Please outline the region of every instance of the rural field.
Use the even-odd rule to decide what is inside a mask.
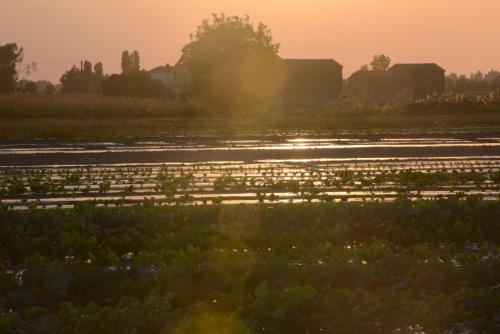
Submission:
[[[496,132],[470,133],[454,130],[419,133],[408,132],[367,135],[346,134],[333,138],[311,134],[307,138],[279,134],[232,137],[176,137],[168,141],[86,142],[82,143],[54,141],[14,142],[3,144],[0,149],[0,173],[2,204],[12,208],[40,207],[44,208],[71,207],[78,203],[91,201],[98,205],[121,205],[138,203],[146,199],[162,204],[246,204],[268,202],[390,201],[402,196],[413,198],[431,198],[453,196],[464,197],[474,195],[497,201],[500,194],[500,136]]]
[[[327,128],[336,118],[313,120],[298,128],[299,118],[289,118],[290,128],[271,127],[255,120],[225,118],[222,124],[258,124],[236,134],[212,119],[188,118],[182,130],[163,117],[170,130],[155,131],[140,127],[147,121],[153,128],[156,118],[137,120],[121,116],[122,123],[105,118],[70,118],[69,132],[58,132],[66,120],[60,119],[41,132],[32,124],[51,121],[43,115],[20,121],[21,131],[4,136],[0,144],[0,330],[9,333],[453,333],[495,333],[500,327],[500,200],[500,134],[496,113],[489,112],[487,118],[476,117],[474,126],[454,127],[461,117],[472,119],[470,114],[440,114],[436,118],[453,120],[448,126],[434,122],[403,127],[418,115],[374,116],[396,122],[370,130],[340,122],[337,127]],[[84,123],[105,123],[101,136],[96,128],[73,132]],[[131,130],[128,137],[115,131],[118,125]]]
[[[156,206],[149,202],[131,207],[101,208],[86,204],[71,210],[64,209],[19,211],[2,209],[0,240],[2,309],[0,325],[3,332],[82,333],[453,333],[495,333],[498,327],[499,279],[499,203],[470,196],[464,200],[457,197],[414,201],[402,198],[390,203],[316,203],[231,206]]]
[[[397,135],[411,132],[445,130],[459,130],[467,132],[487,132],[500,129],[500,95],[498,93],[465,101],[456,96],[448,96],[442,100],[405,104],[387,104],[343,102],[313,104],[309,106],[287,107],[277,103],[257,107],[232,110],[219,109],[196,101],[170,101],[162,99],[112,97],[76,95],[48,96],[0,96],[0,141],[28,141],[36,139],[53,139],[77,141],[126,141],[131,139],[148,140],[170,140],[174,137],[222,136],[237,137],[252,135],[325,136],[338,136],[346,133],[363,134],[393,133]]]
[[[500,97],[499,0],[453,1],[348,0],[271,1],[198,0],[182,1],[86,0],[0,1],[0,334],[500,334]]]

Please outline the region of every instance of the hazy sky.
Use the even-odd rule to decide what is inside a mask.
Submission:
[[[180,55],[180,50],[201,20],[214,12],[223,12],[229,15],[249,15],[254,23],[263,22],[271,28],[274,38],[282,44],[280,56],[290,58],[334,58],[343,65],[345,77],[365,63],[376,53],[385,53],[392,57],[393,62],[437,62],[449,72],[469,73],[476,70],[500,69],[500,0],[247,0],[0,0],[0,44],[15,42],[24,47],[27,61],[35,61],[39,63],[37,72],[30,79],[48,79],[56,82],[65,70],[81,59],[104,62],[105,73],[119,72],[121,51],[136,49],[140,51],[142,66],[147,69],[167,63],[175,63]]]

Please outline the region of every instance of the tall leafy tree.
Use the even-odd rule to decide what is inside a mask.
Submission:
[[[85,60],[82,70],[74,66],[69,70],[63,74],[60,80],[62,86],[61,93],[72,93],[95,94],[101,93],[102,89],[103,74],[102,63],[98,63],[94,66],[94,70],[91,62]]]
[[[283,74],[280,68],[281,61],[277,55],[280,45],[274,41],[268,27],[261,23],[255,27],[250,21],[249,17],[227,16],[223,14],[213,14],[211,19],[204,20],[198,27],[190,42],[183,47],[179,63],[188,67],[191,71],[193,87],[197,93],[210,102],[220,106],[229,107],[240,102],[271,95],[277,91]]]
[[[103,82],[103,94],[107,96],[140,97],[168,97],[168,91],[160,81],[155,80],[150,77],[149,73],[143,70],[144,71],[135,71],[124,74],[115,74],[107,78]]]
[[[30,80],[31,81],[27,81],[24,89],[24,93],[29,94],[36,94],[37,92],[37,87],[35,82]]]
[[[139,52],[135,49],[132,53],[126,50],[122,52],[122,58],[121,62],[122,72],[123,74],[127,74],[135,71],[139,71],[140,69],[140,59]]]
[[[131,57],[128,51],[126,50],[122,52],[121,66],[122,72],[123,73],[129,73],[131,69],[132,65],[131,61]]]
[[[383,54],[377,54],[376,56],[375,54],[370,64],[372,70],[385,71],[390,67],[391,62],[391,58]]]
[[[366,64],[365,64],[361,66],[359,70],[360,71],[369,71],[369,66]]]
[[[485,80],[489,82],[487,83],[491,83],[498,77],[500,77],[500,72],[495,70],[491,69],[484,77]]]
[[[88,61],[84,61],[83,66],[83,73],[87,75],[92,75],[92,64]]]
[[[104,75],[103,70],[103,66],[102,62],[99,62],[94,65],[94,69],[95,75],[99,76],[97,77],[102,77]]]
[[[17,78],[18,77],[17,66],[22,62],[23,58],[23,49],[18,47],[16,43],[8,43],[0,47],[0,94],[12,93],[15,91]]]
[[[43,90],[43,93],[47,95],[50,95],[55,93],[55,87],[52,83],[48,83]]]
[[[139,71],[140,69],[140,59],[139,52],[136,50],[134,50],[132,56],[132,66],[134,71]]]
[[[500,75],[496,77],[495,78],[491,83],[491,87],[493,90],[497,90],[500,91]]]

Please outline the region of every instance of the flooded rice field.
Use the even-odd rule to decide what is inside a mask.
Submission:
[[[451,135],[365,136],[311,137],[279,136],[224,138],[197,138],[179,137],[161,141],[131,141],[119,143],[69,143],[53,141],[6,143],[0,145],[0,198],[3,206],[14,209],[72,207],[76,204],[89,201],[96,205],[129,205],[147,200],[151,203],[165,204],[232,204],[266,202],[335,201],[390,201],[400,197],[421,198],[481,196],[485,199],[498,199],[500,183],[500,135],[496,133],[481,136],[468,133],[456,133]]]

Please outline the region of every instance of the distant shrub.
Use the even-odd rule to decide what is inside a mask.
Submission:
[[[103,95],[108,96],[135,97],[168,97],[168,90],[159,81],[152,79],[146,71],[135,71],[128,73],[111,75],[110,77],[103,82]]]
[[[96,118],[119,117],[117,118],[138,117],[194,117],[200,115],[207,114],[207,108],[201,104],[194,101],[174,101],[169,99],[151,98],[104,96],[80,94],[61,94],[43,95],[14,95],[0,96],[0,118],[72,118],[70,119],[91,117]]]
[[[74,66],[63,74],[60,79],[61,85],[62,83],[61,93],[72,94],[78,93],[79,94],[97,94],[101,93],[101,88],[104,77],[103,72],[102,63],[97,63],[93,66],[89,61],[85,61],[80,69]]]

